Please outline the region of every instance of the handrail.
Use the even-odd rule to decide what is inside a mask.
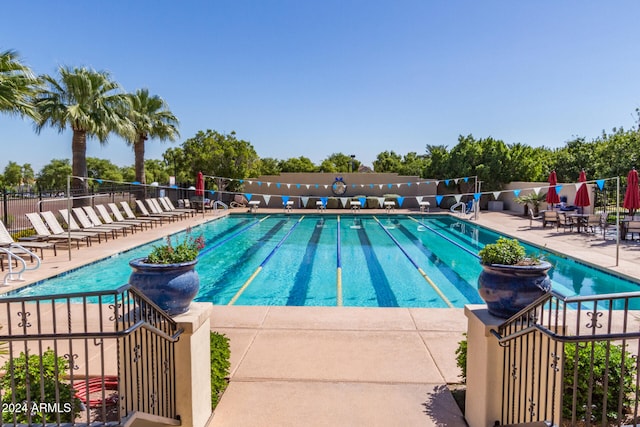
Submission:
[[[9,281],[23,281],[22,273],[26,271],[33,271],[39,268],[41,264],[41,260],[36,254],[17,243],[12,243],[8,248],[6,247],[0,248],[0,252],[6,253],[8,258],[8,273],[4,276],[3,285],[7,285]],[[37,264],[33,267],[27,267],[26,261],[21,257],[11,251],[11,248],[17,248],[35,258]],[[11,258],[22,264],[22,269],[16,273],[13,269]],[[18,275],[17,279],[12,278],[16,274]]]
[[[223,202],[221,201],[216,200],[213,204],[213,209],[216,210],[217,210],[217,206],[222,206],[224,210],[228,210],[229,208],[229,206]]]
[[[464,215],[466,212],[466,203],[460,201],[456,203],[450,207],[450,211],[453,213],[455,213],[455,209],[458,207],[462,207],[461,208],[460,214]]]

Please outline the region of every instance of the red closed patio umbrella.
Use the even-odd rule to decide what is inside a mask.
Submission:
[[[590,202],[587,185],[586,184],[586,174],[584,170],[581,170],[579,177],[579,182],[582,183],[579,187],[576,193],[576,196],[574,201],[574,205],[579,207],[583,207],[590,206]]]
[[[204,196],[204,189],[205,191],[204,184],[204,177],[202,173],[203,172],[198,172],[196,186],[196,193],[195,191],[196,196]]]
[[[554,169],[550,174],[548,179],[549,185],[550,183],[549,189],[546,196],[546,202],[553,205],[555,204],[559,204],[560,200],[555,188],[557,184],[557,177]]]
[[[634,167],[629,173],[627,179],[627,187],[626,189],[623,203],[623,207],[629,210],[629,214],[633,215],[636,210],[640,208],[640,189],[638,185],[638,173]]]

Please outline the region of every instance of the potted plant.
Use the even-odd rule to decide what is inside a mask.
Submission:
[[[529,206],[530,204],[534,215],[539,215],[539,210],[540,204],[546,200],[546,193],[540,194],[536,194],[532,191],[531,193],[521,196],[515,198],[516,203],[524,205],[524,211],[525,209],[524,215],[528,215]]]
[[[547,274],[548,270],[552,267],[550,263],[537,257],[527,257],[525,249],[516,239],[508,239],[501,236],[496,243],[488,244],[479,252],[480,260],[483,270],[478,279],[478,291],[480,295],[487,304],[489,312],[496,317],[509,318],[532,303],[551,289],[551,282]]]
[[[192,237],[190,229],[187,229],[185,237],[180,241],[173,242],[171,236],[167,237],[164,244],[154,246],[148,257],[133,259],[129,263],[133,270],[128,282],[138,289],[162,309],[172,316],[181,314],[187,311],[191,302],[199,290],[199,278],[195,268],[199,251],[205,246],[202,236]]]

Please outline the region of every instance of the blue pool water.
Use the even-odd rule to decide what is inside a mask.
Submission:
[[[207,245],[200,255],[197,267],[202,287],[196,299],[217,304],[317,306],[417,307],[461,307],[469,303],[483,303],[477,292],[477,279],[481,271],[477,254],[484,245],[495,241],[499,234],[471,223],[448,216],[354,215],[302,215],[230,215],[193,228],[193,234],[203,234]],[[131,271],[127,261],[147,255],[153,243],[117,255],[15,292],[11,296],[43,295],[96,290],[114,289],[127,282]],[[554,267],[549,273],[554,289],[566,295],[587,295],[640,290],[640,285],[569,259],[563,258],[525,244],[528,253],[543,255]]]

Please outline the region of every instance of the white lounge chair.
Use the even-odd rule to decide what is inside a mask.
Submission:
[[[158,219],[146,218],[141,218],[125,219],[121,212],[115,203],[109,203],[108,205],[114,217],[116,222],[131,223],[137,223],[142,224],[148,226],[152,228],[154,224],[156,224],[162,220]]]
[[[92,245],[91,244],[91,238],[97,238],[99,244],[101,240],[100,233],[96,232],[84,231],[66,231],[61,225],[57,219],[54,213],[50,211],[46,211],[41,213],[41,215],[44,219],[47,225],[51,231],[55,236],[67,236],[70,234],[74,239],[74,236],[78,238],[84,238],[88,246]]]
[[[100,219],[92,206],[84,206],[83,208],[88,217],[94,226],[98,226],[109,227],[118,230],[122,232],[125,237],[127,232],[128,231],[136,231],[132,225],[122,224],[109,223],[105,223]]]
[[[78,249],[80,241],[83,241],[90,245],[90,243],[87,236],[67,235],[53,235],[43,221],[42,217],[37,213],[34,212],[25,214],[28,219],[32,225],[36,233],[38,238],[48,241],[53,241],[62,243],[67,242],[71,240],[75,242]]]
[[[193,217],[195,215],[196,211],[195,209],[187,208],[176,208],[173,204],[169,198],[169,197],[166,196],[158,199],[165,211],[170,212],[182,212],[186,214],[189,214]]]
[[[43,249],[52,249],[54,253],[54,256],[57,255],[56,242],[30,241],[22,241],[16,242],[6,228],[3,222],[0,220],[0,247],[6,248],[12,252],[29,256],[31,256],[31,250],[40,250],[40,258],[43,258]]]
[[[93,231],[102,230],[109,230],[114,238],[116,238],[118,234],[118,231],[121,231],[124,236],[126,231],[120,228],[116,227],[101,225],[95,225],[91,220],[84,210],[80,207],[75,207],[77,208],[72,208],[72,210],[80,224],[83,229],[88,229]]]
[[[186,217],[187,214],[183,212],[169,212],[165,211],[160,207],[159,202],[155,199],[151,198],[146,200],[147,203],[150,209],[154,214],[158,214],[173,215],[174,217],[182,219],[182,218]]]
[[[136,203],[138,207],[138,209],[144,217],[151,217],[164,218],[168,219],[172,221],[176,219],[176,215],[172,214],[159,213],[155,213],[151,214],[146,208],[142,200],[136,200]]]
[[[60,209],[59,211],[60,215],[70,231],[98,233],[99,243],[100,241],[100,236],[104,237],[107,242],[109,235],[115,238],[116,236],[113,229],[107,229],[96,227],[91,227],[89,222],[89,226],[85,228],[80,227],[76,221],[73,215],[66,209]]]
[[[142,232],[147,224],[136,221],[126,221],[123,217],[123,221],[114,221],[111,217],[111,215],[104,205],[99,204],[94,207],[98,212],[103,222],[107,224],[126,225],[131,226],[135,232],[135,227],[139,227]]]

